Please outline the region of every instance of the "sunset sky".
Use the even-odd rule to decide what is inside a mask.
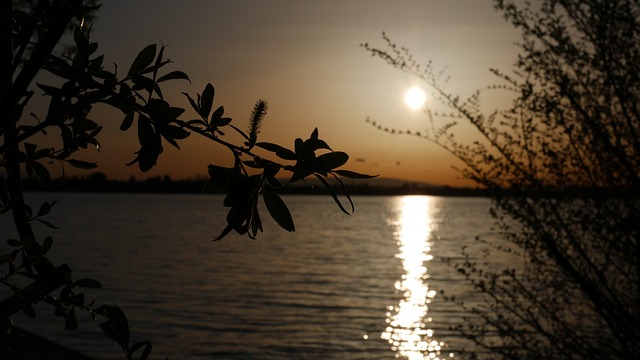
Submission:
[[[174,61],[168,70],[184,70],[193,82],[177,81],[165,89],[165,96],[177,106],[188,107],[183,91],[195,96],[210,81],[216,88],[216,105],[222,105],[237,127],[245,130],[254,102],[259,99],[267,99],[270,108],[258,140],[278,143],[290,147],[296,137],[307,138],[315,127],[334,150],[346,151],[352,157],[346,168],[387,177],[454,185],[462,184],[451,166],[456,164],[453,158],[427,141],[408,136],[392,135],[379,131],[364,121],[368,117],[387,126],[420,131],[425,128],[426,118],[422,111],[410,109],[403,101],[404,93],[413,85],[422,85],[415,78],[394,69],[367,53],[359,44],[383,45],[382,31],[399,44],[409,47],[421,61],[432,60],[436,68],[446,67],[451,79],[449,90],[459,92],[464,97],[478,88],[497,83],[488,70],[492,67],[508,70],[515,61],[517,33],[493,8],[491,0],[454,0],[390,1],[358,0],[342,1],[244,0],[226,1],[114,0],[104,2],[93,27],[92,40],[98,42],[107,67],[114,62],[125,72],[139,50],[151,43],[168,44],[165,54]],[[126,167],[125,163],[133,159],[137,144],[134,132],[123,134],[118,130],[122,117],[120,113],[98,109],[93,118],[105,123],[100,152],[89,150],[81,155],[83,159],[99,161],[100,169],[111,178],[145,177],[168,174],[175,179],[205,176],[208,163],[229,164],[229,155],[220,147],[192,136],[182,143],[182,152],[167,145],[157,168],[144,175],[134,166]]]

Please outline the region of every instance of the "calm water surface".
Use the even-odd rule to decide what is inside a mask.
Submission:
[[[210,242],[223,227],[226,208],[221,207],[222,197],[201,195],[89,194],[62,193],[58,194],[28,194],[35,209],[39,201],[59,199],[48,220],[58,226],[59,231],[38,227],[39,236],[52,235],[55,243],[49,256],[57,263],[66,262],[74,269],[75,278],[92,277],[102,281],[103,289],[86,292],[100,303],[118,304],[128,315],[133,341],[150,340],[154,343],[153,357],[157,359],[315,359],[455,359],[463,343],[448,327],[461,322],[463,315],[455,305],[444,301],[439,291],[473,300],[468,286],[442,258],[459,257],[462,246],[474,246],[474,236],[489,233],[493,222],[488,212],[490,203],[487,199],[415,196],[393,197],[355,197],[356,211],[352,217],[342,214],[329,197],[289,196],[285,198],[293,214],[297,229],[296,233],[287,233],[265,218],[265,232],[255,240],[233,235],[218,242]],[[88,314],[80,314],[81,328],[75,332],[63,332],[63,321],[53,317],[48,307],[39,304],[37,322],[16,315],[14,322],[98,359],[123,358],[117,345],[104,337]],[[7,215],[0,219],[1,235],[14,233]]]

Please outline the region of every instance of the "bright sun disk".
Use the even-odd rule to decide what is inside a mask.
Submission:
[[[418,87],[413,87],[406,92],[404,98],[406,105],[412,109],[418,109],[422,108],[426,101],[426,95],[424,91]]]

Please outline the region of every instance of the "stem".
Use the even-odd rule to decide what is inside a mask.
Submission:
[[[2,95],[0,106],[0,114],[13,114],[20,99],[24,96],[35,77],[58,43],[64,32],[66,27],[82,4],[82,0],[70,0],[66,1],[60,1],[50,7],[51,16],[57,19],[54,25],[48,31],[44,32],[39,40],[34,47],[29,60],[25,62],[20,72],[15,79],[12,84],[8,84]],[[2,118],[0,121],[0,128],[8,126],[7,122],[14,120],[13,118]],[[16,62],[20,59],[12,59]],[[11,40],[7,43],[11,45]]]
[[[243,153],[250,156],[254,157],[256,156],[249,149],[238,146],[221,139],[206,132],[199,128],[189,124],[184,121],[180,120],[176,120],[176,124],[180,125],[180,126],[198,134],[220,144],[230,149],[240,153]]]
[[[6,149],[4,166],[7,173],[7,183],[13,218],[20,238],[31,263],[40,276],[54,280],[57,276],[55,269],[49,260],[43,255],[41,247],[37,242],[32,228],[27,215],[22,184],[22,178],[20,170],[20,163],[18,143],[15,138],[15,121],[8,121],[4,134],[5,146]]]
[[[11,82],[11,71],[13,51],[13,46],[12,31],[10,27],[1,29],[0,36],[0,99],[4,98],[7,90]],[[13,11],[13,0],[1,0],[0,5],[0,20],[2,24],[11,24],[11,20]]]

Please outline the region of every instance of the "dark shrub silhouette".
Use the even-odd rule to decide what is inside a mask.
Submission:
[[[434,92],[432,99],[439,99],[447,110],[426,109],[431,128],[419,135],[444,147],[463,163],[462,174],[480,185],[493,190],[493,210],[501,237],[486,244],[494,249],[485,259],[479,254],[466,254],[468,260],[455,266],[485,295],[485,301],[476,307],[460,303],[469,310],[469,321],[458,330],[488,352],[476,351],[471,357],[517,359],[632,359],[640,352],[640,198],[640,6],[637,1],[621,0],[560,1],[543,0],[531,5],[518,5],[514,2],[497,0],[494,5],[522,34],[518,59],[512,74],[492,69],[499,79],[499,85],[480,90],[465,100],[444,90],[445,82],[430,62],[422,66],[415,61],[408,49],[398,46],[384,35],[387,47],[381,49],[365,44],[366,50],[397,68],[421,78]],[[484,114],[480,109],[481,97],[488,91],[496,91],[513,101],[506,109]],[[478,142],[463,143],[456,140],[454,133],[459,122],[471,123],[480,135]],[[524,265],[497,269],[495,263],[504,251]]]

